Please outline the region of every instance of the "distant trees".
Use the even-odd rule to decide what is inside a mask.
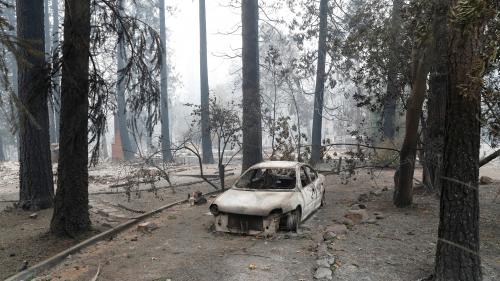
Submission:
[[[47,99],[49,85],[48,80],[49,74],[44,56],[44,2],[33,0],[18,0],[16,8],[17,18],[17,32],[18,40],[23,43],[19,46],[20,59],[18,59],[18,82],[19,100],[21,104],[19,136],[20,144],[20,206],[26,209],[40,209],[52,207],[54,191],[49,139],[49,127]]]
[[[206,15],[205,0],[199,0],[199,17],[200,39],[200,77],[201,111],[202,154],[203,163],[209,164],[214,162],[212,150],[212,143],[209,125],[210,121],[209,91],[208,77],[207,56],[207,46],[206,23]]]
[[[326,40],[328,28],[327,24],[328,20],[328,0],[320,0],[319,22],[318,55],[316,77],[314,106],[313,117],[312,142],[310,163],[315,164],[320,161],[321,155],[322,125],[323,116],[324,94],[326,75],[325,71],[327,47]]]
[[[72,236],[89,229],[91,224],[89,215],[88,204],[88,134],[89,90],[89,62],[91,30],[90,23],[90,0],[65,0],[64,32],[61,95],[61,120],[58,174],[58,186],[55,200],[54,211],[50,228],[52,233],[65,236]]]
[[[259,75],[259,34],[258,27],[259,11],[258,0],[242,0],[241,6],[242,16],[242,60],[243,66],[242,71],[243,73],[242,78],[243,104],[242,102],[243,112],[242,120],[243,144],[243,158],[242,169],[245,170],[251,166],[262,161],[262,120]]]

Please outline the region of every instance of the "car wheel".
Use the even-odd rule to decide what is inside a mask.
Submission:
[[[322,195],[320,207],[322,207],[326,206],[326,198],[325,193],[324,191]]]
[[[286,226],[287,230],[295,232],[297,232],[301,221],[301,212],[300,208],[297,208],[297,209],[289,213],[287,217]]]

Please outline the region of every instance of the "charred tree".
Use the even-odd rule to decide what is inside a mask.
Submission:
[[[60,150],[58,172],[58,186],[55,200],[54,211],[51,223],[51,232],[61,236],[73,236],[89,229],[91,225],[88,208],[88,122],[87,118],[89,105],[88,97],[89,91],[90,15],[90,0],[65,0],[63,56],[61,90],[61,113]]]
[[[422,112],[423,103],[425,99],[427,87],[428,65],[426,59],[427,53],[426,47],[421,47],[413,51],[413,59],[412,92],[407,102],[406,123],[406,127],[404,141],[400,152],[399,177],[396,183],[393,201],[397,207],[407,207],[412,204],[413,190],[413,180],[417,148],[417,144],[419,137],[418,130]]]
[[[0,161],[5,161],[6,159],[4,151],[3,138],[2,134],[0,132]]]
[[[401,46],[400,38],[401,30],[401,12],[403,4],[403,0],[393,0],[392,16],[390,34],[390,54],[387,69],[387,86],[383,109],[382,128],[383,138],[391,140],[394,139],[396,129],[395,128],[395,121],[397,100],[400,95],[401,89],[398,78],[399,60],[399,54]]]
[[[424,148],[425,159],[424,164],[428,179],[434,190],[441,191],[441,173],[443,161],[444,136],[445,132],[446,103],[448,79],[447,58],[447,53],[448,43],[447,38],[448,0],[438,0],[434,2],[432,28],[433,34],[433,38],[439,38],[439,40],[433,40],[432,53],[432,61],[429,80],[429,92],[427,104],[427,115],[426,136]]]
[[[313,164],[320,162],[321,154],[322,124],[323,115],[322,117],[324,98],[324,93],[326,74],[325,75],[326,53],[327,22],[328,20],[328,0],[321,0],[320,5],[319,17],[320,17],[318,47],[318,56],[316,76],[315,93],[314,104],[312,137],[311,158],[310,162]]]
[[[52,105],[53,112],[49,112],[53,115],[53,126],[54,130],[53,135],[53,142],[59,142],[60,116],[60,71],[56,71],[54,77],[52,77],[53,84],[52,87]],[[53,18],[52,27],[52,48],[51,55],[56,58],[59,58],[60,51],[59,50],[59,46],[60,42],[59,37],[59,0],[52,0],[52,20]]]
[[[258,39],[259,37],[258,24],[259,13],[258,0],[242,0],[242,7],[242,75],[243,106],[242,125],[243,143],[242,148],[243,152],[242,169],[244,171],[253,165],[262,161],[262,129],[261,118],[262,120],[260,89],[259,74],[259,46]]]
[[[121,24],[118,24],[118,29],[117,60],[117,84],[116,88],[117,102],[117,115],[119,128],[120,138],[122,146],[124,160],[130,160],[134,157],[135,151],[132,145],[127,124],[127,108],[125,94],[126,81],[123,72],[126,66],[126,52],[124,42],[125,41],[124,36],[125,36],[122,31]],[[119,12],[123,14],[123,0],[118,0],[118,4]]]
[[[442,187],[440,201],[440,216],[436,256],[435,277],[436,281],[460,280],[477,281],[482,279],[479,249],[479,193],[478,189],[479,167],[481,96],[482,78],[485,65],[482,55],[481,36],[484,28],[487,5],[482,2],[450,0],[448,4],[450,9],[447,36],[448,43],[447,60],[447,95],[443,162]]]
[[[212,143],[209,125],[210,121],[209,102],[209,87],[208,78],[207,55],[207,47],[206,24],[206,17],[205,0],[199,0],[199,17],[200,39],[200,83],[201,105],[201,121],[202,143],[202,157],[204,165],[214,163],[214,160],[212,150]]]
[[[20,206],[26,209],[42,209],[51,207],[53,203],[53,196],[54,192],[52,166],[50,155],[48,108],[47,104],[48,88],[48,71],[46,67],[44,55],[44,2],[35,0],[18,0],[16,8],[17,18],[17,37],[25,43],[18,50],[23,60],[18,61],[18,89],[19,99],[22,104],[23,109],[19,111],[20,123],[19,133],[20,143]]]
[[[166,37],[165,14],[165,0],[159,0],[160,24],[160,31],[161,51],[162,55],[161,60],[161,68],[160,95],[160,104],[161,126],[161,136],[162,156],[164,162],[169,162],[173,161],[171,150],[170,132],[169,123],[169,108],[168,85],[168,71],[166,58],[167,54],[166,49]]]

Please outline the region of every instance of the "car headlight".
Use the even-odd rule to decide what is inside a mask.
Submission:
[[[217,205],[215,204],[211,204],[213,205],[210,205],[209,209],[211,213],[215,216],[217,216],[219,214],[219,210]]]

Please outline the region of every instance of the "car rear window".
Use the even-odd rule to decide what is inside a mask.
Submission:
[[[262,169],[253,169],[249,170],[239,179],[235,185],[236,188],[253,189],[276,189],[278,190],[283,189],[285,190],[290,189],[294,189],[296,185],[296,177],[294,168],[281,169],[275,168],[267,168]]]

